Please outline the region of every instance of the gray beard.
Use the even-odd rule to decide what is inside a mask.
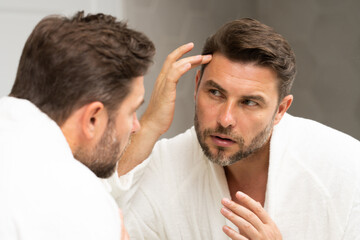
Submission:
[[[95,147],[95,148],[90,150],[81,148],[76,152],[74,153],[74,157],[81,162],[91,170],[97,177],[102,178],[106,178],[111,176],[115,172],[118,160],[121,156],[120,147],[120,143],[115,139],[116,132],[112,121],[109,121],[108,125],[102,137],[99,142]]]
[[[231,133],[231,128],[225,128],[219,125],[218,125],[216,129],[206,129],[202,131],[200,128],[200,124],[198,120],[197,113],[195,112],[194,124],[198,140],[199,143],[206,157],[212,162],[221,166],[227,166],[233,164],[254,154],[266,144],[270,138],[272,131],[274,119],[275,115],[270,123],[261,131],[253,138],[249,146],[245,146],[245,140],[240,136],[235,135]],[[239,151],[228,157],[226,157],[225,152],[225,148],[221,147],[217,147],[217,153],[213,154],[210,150],[209,146],[205,142],[206,137],[214,134],[225,134],[235,140],[239,147]]]

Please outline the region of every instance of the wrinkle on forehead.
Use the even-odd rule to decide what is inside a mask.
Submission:
[[[254,63],[244,63],[240,62],[232,61],[228,59],[224,56],[218,53],[215,53],[211,61],[205,70],[202,81],[204,83],[209,80],[213,81],[224,89],[228,91],[236,90],[240,94],[251,95],[255,93],[260,92],[266,95],[271,98],[277,96],[277,77],[275,72],[270,68],[257,65]]]

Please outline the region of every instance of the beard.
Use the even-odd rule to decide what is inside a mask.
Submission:
[[[210,129],[210,128],[202,130],[197,115],[197,111],[195,111],[194,125],[199,143],[206,157],[211,161],[221,166],[227,166],[233,164],[254,154],[266,144],[271,136],[275,114],[269,124],[253,138],[248,146],[245,145],[245,141],[243,137],[232,132],[232,126],[225,128],[219,125],[214,129]],[[218,146],[216,148],[216,153],[212,153],[208,144],[205,142],[206,138],[217,134],[225,134],[230,138],[235,141],[238,146],[239,150],[230,156],[226,156],[226,148]]]
[[[106,178],[111,176],[115,171],[118,161],[121,157],[122,152],[120,148],[120,143],[116,137],[116,131],[111,120],[108,121],[107,127],[105,131],[98,144],[91,150],[81,147],[74,153],[74,157],[89,168],[97,177],[102,178]]]

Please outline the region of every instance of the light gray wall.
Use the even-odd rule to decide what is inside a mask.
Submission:
[[[273,27],[287,38],[292,46],[297,57],[298,74],[293,87],[294,102],[289,111],[292,114],[313,119],[349,134],[360,140],[360,16],[360,1],[354,0],[307,0],[299,1],[277,0],[273,1],[257,0],[258,19]]]
[[[146,91],[146,100],[148,101],[155,79],[161,68],[162,62],[173,49],[182,44],[191,41],[195,43],[193,54],[199,54],[206,38],[227,21],[243,17],[253,17],[273,27],[288,39],[294,50],[297,57],[298,73],[293,89],[295,100],[289,112],[294,115],[310,118],[347,133],[360,140],[360,137],[360,1],[354,0],[308,0],[300,1],[278,0],[234,0],[230,1],[208,0],[126,0],[124,4],[124,12],[130,26],[146,33],[154,42],[157,48],[157,53],[154,65],[145,79]],[[168,133],[163,137],[170,137],[183,131],[192,125],[194,108],[193,99],[193,92],[195,71],[191,71],[184,76],[179,83],[174,122]],[[145,106],[140,111],[140,116]]]
[[[28,37],[38,22],[43,18],[52,14],[59,14],[67,16],[73,16],[77,11],[84,10],[86,14],[91,13],[104,12],[122,18],[123,14],[122,0],[108,0],[104,1],[98,0],[64,0],[60,1],[56,0],[0,0],[0,31],[1,35],[0,40],[0,97],[4,96],[9,94],[15,79],[19,61],[23,47]]]

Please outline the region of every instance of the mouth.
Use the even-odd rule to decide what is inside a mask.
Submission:
[[[211,135],[211,138],[214,144],[220,147],[229,147],[236,143],[236,141],[225,135]]]

